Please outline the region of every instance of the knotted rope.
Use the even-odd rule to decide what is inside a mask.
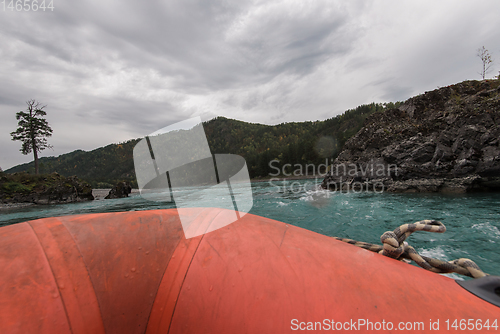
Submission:
[[[424,220],[411,224],[404,224],[392,231],[385,232],[381,237],[382,246],[369,243],[357,241],[350,239],[334,237],[336,239],[389,257],[408,262],[414,261],[421,267],[427,270],[438,273],[456,273],[475,278],[479,278],[487,275],[479,267],[479,266],[470,259],[462,258],[448,262],[419,255],[416,250],[405,241],[414,231],[423,231],[439,233],[444,233],[446,229],[445,225],[438,221],[432,220]]]

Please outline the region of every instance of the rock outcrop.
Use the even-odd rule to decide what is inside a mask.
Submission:
[[[132,188],[130,184],[127,182],[118,182],[110,191],[108,195],[104,198],[107,199],[111,199],[128,197],[128,196],[131,192]]]
[[[0,180],[0,196],[1,202],[6,204],[17,203],[53,204],[77,202],[84,201],[93,200],[92,191],[90,184],[77,178],[76,176],[64,177],[56,173],[45,175],[33,175],[25,173],[18,173],[10,174],[2,173]]]
[[[334,190],[365,189],[378,191],[407,192],[463,192],[493,190],[500,190],[500,80],[487,80],[483,81],[468,81],[442,88],[411,98],[398,108],[374,114],[368,118],[366,124],[355,136],[348,140],[343,150],[334,162],[322,183],[322,187]]]

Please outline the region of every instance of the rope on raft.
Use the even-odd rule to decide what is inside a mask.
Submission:
[[[395,259],[409,262],[414,261],[421,267],[427,270],[438,273],[457,273],[466,276],[475,278],[479,278],[489,275],[482,271],[476,263],[469,259],[465,258],[449,261],[448,262],[419,255],[416,250],[405,241],[414,231],[425,231],[439,233],[444,233],[446,229],[445,225],[438,221],[432,220],[424,220],[411,224],[404,224],[392,231],[385,232],[381,237],[382,246],[369,243],[357,241],[350,239],[334,237],[336,239]]]

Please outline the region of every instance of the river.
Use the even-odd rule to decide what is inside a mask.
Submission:
[[[380,235],[386,231],[393,230],[400,225],[426,219],[438,220],[446,225],[447,231],[442,234],[423,232],[414,232],[407,241],[421,254],[447,261],[463,257],[472,259],[487,273],[500,276],[500,193],[454,194],[404,194],[365,192],[331,192],[319,190],[317,186],[320,180],[303,180],[252,182],[253,206],[250,213],[281,221],[326,235],[341,237],[380,244]],[[127,198],[54,205],[34,206],[0,211],[0,226],[12,224],[47,217],[77,214],[158,209],[176,207],[171,203],[159,203],[145,200],[137,193]],[[459,275],[451,274],[454,279]]]

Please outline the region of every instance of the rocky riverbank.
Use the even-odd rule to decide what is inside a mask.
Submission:
[[[92,190],[90,184],[75,177],[64,177],[56,173],[41,175],[34,175],[26,173],[18,173],[10,174],[2,173],[0,176],[0,202],[2,208],[8,208],[31,205],[32,204],[53,204],[77,202],[93,200]]]
[[[94,189],[93,188],[92,193],[94,197],[94,200],[101,200],[108,199],[107,196],[112,192],[113,188],[108,188],[106,189]],[[124,192],[122,196],[118,197],[114,197],[112,198],[117,198],[128,197],[129,195],[133,195],[140,194],[140,193],[139,189],[130,188],[130,192]]]
[[[397,192],[466,192],[477,191],[500,190],[500,80],[486,80],[482,81],[468,81],[435,90],[409,99],[398,108],[374,114],[368,118],[364,127],[345,144],[344,149],[334,162],[322,183],[322,187],[334,190],[362,189]]]

